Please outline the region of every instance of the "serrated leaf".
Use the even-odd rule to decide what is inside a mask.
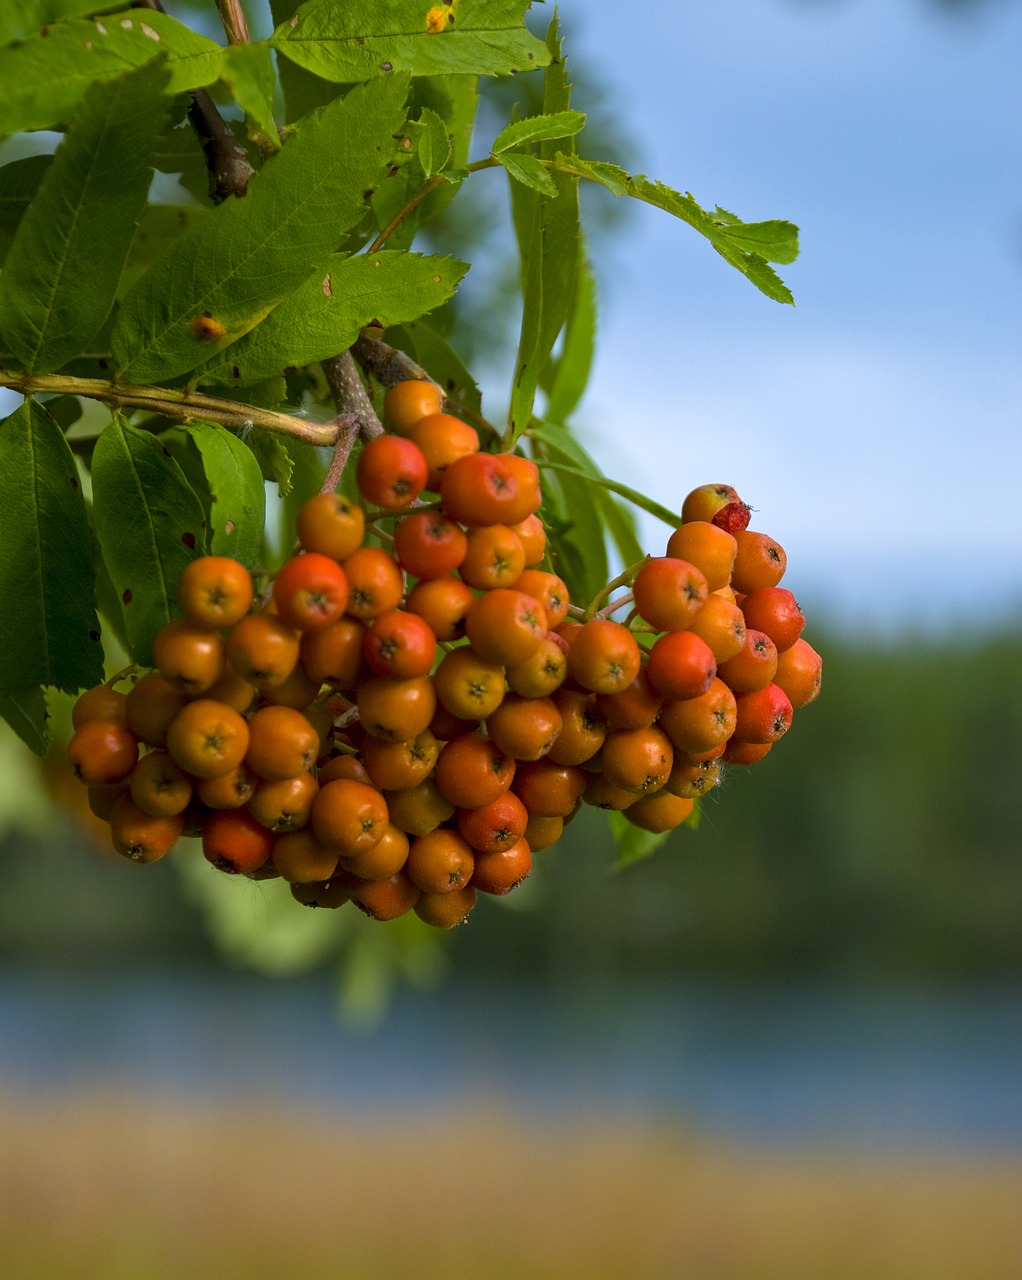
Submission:
[[[511,177],[528,187],[551,199],[557,199],[559,192],[556,183],[540,160],[530,155],[515,153],[508,153],[496,157]]]
[[[35,195],[43,177],[53,160],[52,155],[32,155],[15,160],[0,168],[0,265],[2,265],[21,220]]]
[[[574,110],[564,111],[527,117],[512,122],[500,132],[491,147],[491,154],[498,157],[504,152],[518,146],[539,141],[554,140],[576,135],[583,127],[586,119],[585,113]]]
[[[419,122],[422,126],[422,132],[417,143],[417,154],[426,179],[444,169],[451,159],[452,149],[451,139],[444,121],[437,113],[429,108],[425,108],[420,112]]]
[[[713,217],[721,226],[720,234],[730,240],[738,247],[757,254],[768,261],[783,264],[794,262],[799,253],[798,228],[788,222],[780,220],[770,220],[753,223],[746,223],[728,211],[716,206]]]
[[[0,48],[0,136],[24,130],[51,128],[67,122],[92,83],[107,81],[165,54],[170,75],[167,93],[178,93],[213,83],[220,74],[225,50],[162,12],[145,9],[94,19],[77,19],[58,23],[20,42]]]
[[[179,465],[153,434],[133,427],[119,415],[101,433],[94,448],[92,466],[94,524],[103,559],[119,597],[133,661],[151,666],[153,637],[176,613],[176,587],[183,569],[202,551],[204,515],[200,501],[188,483]]]
[[[530,0],[459,0],[449,5],[440,0],[431,7],[420,0],[374,0],[373,5],[338,5],[335,0],[309,0],[275,30],[271,42],[277,51],[293,62],[327,80],[340,83],[363,81],[395,71],[421,76],[453,74],[506,75],[545,66],[550,59],[545,46],[524,27],[524,14]]]
[[[225,350],[222,361],[195,374],[196,383],[242,386],[261,381],[289,367],[299,367],[331,357],[349,348],[365,326],[373,321],[384,327],[421,317],[449,299],[468,266],[454,259],[391,250],[345,258],[333,254],[324,269],[277,307],[260,326]]]
[[[181,464],[204,508],[208,533],[206,544],[209,555],[232,557],[251,569],[259,565],[265,517],[265,487],[261,468],[251,449],[227,429],[213,424],[197,421],[165,431],[160,437]],[[182,445],[193,454],[201,475],[200,484],[193,478],[176,445]]]
[[[0,278],[0,347],[37,374],[54,372],[85,349],[107,319],[140,217],[146,205],[153,172],[150,157],[155,138],[164,125],[167,104],[160,94],[168,81],[165,68],[160,66],[143,68],[89,89],[20,223]]]
[[[683,194],[642,175],[632,176],[616,166],[559,153],[553,160],[557,169],[597,182],[618,195],[627,195],[659,208],[681,219],[705,236],[723,257],[772,300],[793,305],[794,297],[767,262],[772,261],[786,264],[794,261],[798,253],[798,227],[781,219],[747,224],[718,206],[713,214],[702,208],[689,193]]]
[[[634,505],[661,520],[672,528],[676,528],[680,523],[680,517],[654,500],[626,485],[603,476],[588,475],[582,470],[556,462],[546,460],[539,463],[541,467],[550,469],[563,474],[571,474],[594,483],[611,492],[625,498]]]
[[[580,241],[577,178],[560,172],[553,177],[558,196],[537,195],[530,206],[524,202],[515,220],[523,269],[523,313],[508,415],[511,445],[528,428],[539,381],[570,309]],[[570,89],[556,15],[546,35],[551,62],[544,74],[543,114],[556,115],[569,111]],[[550,143],[540,143],[541,158],[546,159],[552,148]]]
[[[276,81],[270,48],[264,43],[244,43],[230,46],[225,50],[221,78],[230,88],[236,102],[253,124],[254,136],[266,139],[275,146],[279,146],[280,141],[273,112],[273,98]]]
[[[19,693],[0,695],[0,714],[21,740],[35,755],[42,756],[47,753],[51,740],[48,709],[44,689],[36,687]]]
[[[0,597],[9,603],[0,613],[0,693],[17,694],[38,686],[53,686],[70,693],[100,681],[103,665],[85,505],[74,459],[62,432],[37,403],[28,400],[0,425],[0,509],[3,513],[3,537],[0,541]]]
[[[584,240],[582,241],[574,282],[574,293],[566,323],[563,344],[553,375],[547,396],[545,416],[557,423],[566,421],[581,399],[587,386],[595,352],[596,314],[596,283],[594,274],[586,256]]]
[[[112,336],[113,355],[123,381],[159,382],[194,370],[257,325],[276,306],[309,278],[363,211],[366,192],[379,182],[393,153],[395,135],[403,120],[407,78],[393,77],[360,87],[306,117],[287,144],[250,181],[245,199],[228,199],[197,227],[185,233],[124,298]]]

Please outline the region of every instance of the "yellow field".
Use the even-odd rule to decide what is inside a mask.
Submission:
[[[641,1126],[604,1116],[562,1124],[479,1105],[456,1113],[377,1114],[353,1107],[348,1117],[246,1100],[229,1110],[200,1110],[164,1099],[82,1096],[52,1099],[0,1097],[0,1274],[7,1280],[371,1280],[889,1280],[1017,1280],[1022,1271],[1022,1160],[907,1154],[879,1157],[833,1151],[763,1152],[720,1146],[670,1127]]]

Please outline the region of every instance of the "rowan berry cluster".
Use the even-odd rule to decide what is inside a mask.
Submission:
[[[750,510],[728,485],[704,485],[689,494],[664,555],[633,566],[585,608],[571,605],[565,581],[549,570],[537,465],[522,454],[482,452],[476,429],[442,411],[439,391],[429,382],[402,382],[388,392],[384,406],[391,430],[366,444],[357,462],[358,503],[332,491],[310,498],[297,515],[298,549],[258,595],[247,568],[228,558],[193,560],[177,585],[181,617],[164,626],[154,641],[154,667],[121,692],[112,681],[84,692],[75,704],[69,757],[120,854],[139,862],[157,861],[184,835],[200,836],[205,857],[221,872],[286,879],[296,900],[310,906],[354,905],[383,921],[413,910],[432,926],[449,927],[465,919],[480,893],[506,894],[528,875],[534,853],[553,845],[582,802],[616,810],[649,832],[677,827],[718,780],[722,763],[750,764],[763,757],[820,688],[821,659],[801,637],[804,618],[791,592],[780,586],[786,553],[771,537],[748,529]]]

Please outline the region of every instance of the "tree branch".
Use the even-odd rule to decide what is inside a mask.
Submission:
[[[419,380],[430,382],[439,387],[426,371],[403,352],[385,342],[382,338],[375,336],[372,330],[363,330],[351,348],[351,354],[361,367],[385,387],[389,388],[402,381]]]
[[[39,393],[68,394],[97,400],[114,408],[138,408],[163,416],[184,421],[203,419],[241,430],[256,427],[318,446],[331,446],[337,444],[339,429],[337,421],[318,423],[260,407],[204,394],[160,387],[123,385],[99,379],[80,378],[61,374],[33,375],[0,369],[0,385],[28,396]]]
[[[246,194],[248,182],[254,172],[243,147],[237,141],[231,129],[221,115],[209,93],[204,88],[193,91],[188,113],[189,121],[202,147],[209,176],[209,194],[214,203],[220,204],[229,196],[242,197]],[[161,0],[132,0],[132,7],[165,12]],[[234,0],[222,0],[223,7],[237,7]],[[247,26],[242,12],[241,25],[247,40]],[[232,36],[228,28],[228,37],[232,43],[239,43]]]
[[[384,428],[374,409],[350,350],[320,363],[337,407],[339,417],[350,420],[357,428],[357,436],[365,442],[384,433]]]
[[[216,0],[217,8],[229,43],[234,44],[250,43],[250,36],[246,16],[239,0]]]

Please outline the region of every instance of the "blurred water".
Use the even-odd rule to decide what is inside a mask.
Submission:
[[[332,989],[326,980],[282,983],[242,974],[57,976],[0,975],[0,1087],[46,1091],[100,1087],[180,1095],[191,1104],[249,1097],[339,1108],[428,1109],[479,1100],[554,1115],[593,1112],[668,1118],[735,1141],[773,1143],[836,1142],[873,1148],[909,1144],[1014,1151],[1022,1150],[1022,991],[1003,988],[966,991],[846,990],[830,985],[788,983],[749,988],[702,982],[608,999],[583,991],[570,994],[452,984],[430,996],[405,992],[371,1035],[346,1028],[334,1016]]]

